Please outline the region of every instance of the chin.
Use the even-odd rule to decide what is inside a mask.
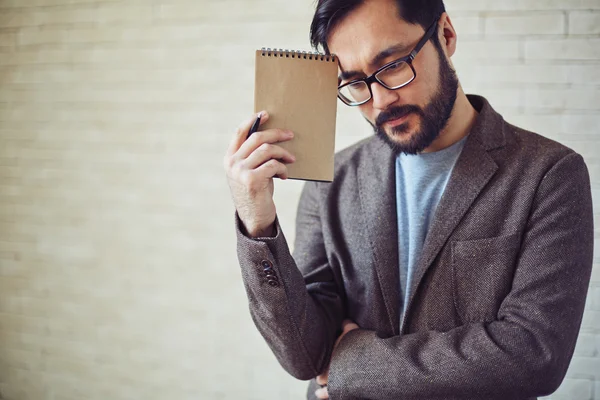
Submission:
[[[407,122],[399,125],[388,129],[386,131],[387,136],[393,141],[400,142],[405,142],[411,138],[414,134],[414,130],[410,130],[410,124]]]

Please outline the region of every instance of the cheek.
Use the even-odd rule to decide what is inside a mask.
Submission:
[[[417,72],[417,76],[413,82],[406,88],[410,90],[411,95],[417,96],[417,98],[423,99],[427,98],[430,91],[432,87],[431,82],[431,70],[428,68],[418,68],[415,66]]]
[[[424,52],[421,59],[417,58],[413,63],[415,68],[417,77],[410,85],[414,84],[421,98],[424,99],[429,100],[437,90],[439,83],[439,57],[436,50],[434,49],[432,44],[421,50]]]
[[[373,124],[374,124],[376,117],[373,107],[371,105],[372,101],[365,104],[357,107],[363,116],[365,118]]]

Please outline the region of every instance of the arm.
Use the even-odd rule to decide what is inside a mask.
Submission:
[[[302,193],[297,213],[295,258],[291,254],[277,219],[275,237],[251,239],[244,234],[241,222],[236,215],[239,262],[253,320],[280,363],[289,373],[299,379],[310,379],[315,377],[327,367],[334,343],[344,315],[341,295],[327,260],[321,229],[318,201],[318,185],[313,182],[307,182]],[[269,263],[277,278],[277,286],[270,284],[264,270],[263,262]],[[303,274],[297,267],[302,266]]]
[[[341,319],[341,299],[326,257],[321,231],[316,184],[308,184],[301,198],[298,217],[298,238],[302,248],[296,261],[306,270],[306,278],[303,277],[290,253],[277,219],[273,195],[274,190],[273,177],[287,179],[287,165],[295,161],[294,155],[277,144],[293,139],[294,133],[286,130],[272,128],[251,134],[253,127],[259,123],[263,125],[269,118],[269,114],[264,110],[240,125],[233,137],[225,155],[223,162],[236,211],[238,255],[253,320],[284,368],[298,379],[308,379],[316,376],[326,367]]]
[[[580,154],[571,153],[555,164],[540,182],[524,235],[511,291],[503,301],[495,321],[488,323],[471,323],[446,332],[421,332],[382,339],[373,331],[358,329],[346,334],[334,353],[330,368],[328,390],[333,399],[388,399],[392,398],[413,399],[522,398],[546,395],[557,389],[563,379],[572,356],[582,317],[592,265],[593,239],[593,218],[590,185],[587,169]]]

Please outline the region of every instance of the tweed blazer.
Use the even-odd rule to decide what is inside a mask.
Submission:
[[[400,320],[398,233],[396,212],[394,154],[380,138],[372,136],[336,154],[334,182],[307,182],[302,192],[297,213],[295,247],[292,255],[277,219],[275,238],[249,239],[236,215],[238,255],[252,319],[284,369],[298,379],[311,380],[307,396],[312,399],[316,388],[314,378],[330,365],[328,388],[330,399],[532,399],[555,391],[563,379],[573,354],[583,312],[592,267],[593,249],[593,217],[590,183],[587,168],[580,154],[552,140],[506,123],[482,96],[468,96],[479,114],[452,172],[429,229],[408,294],[409,300],[404,318]],[[344,318],[353,319],[361,328],[346,335],[333,353],[333,346]]]

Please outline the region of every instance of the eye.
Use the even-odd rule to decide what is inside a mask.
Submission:
[[[392,70],[396,69],[400,69],[403,65],[405,63],[401,62],[396,62],[398,63],[391,64],[388,68]]]

